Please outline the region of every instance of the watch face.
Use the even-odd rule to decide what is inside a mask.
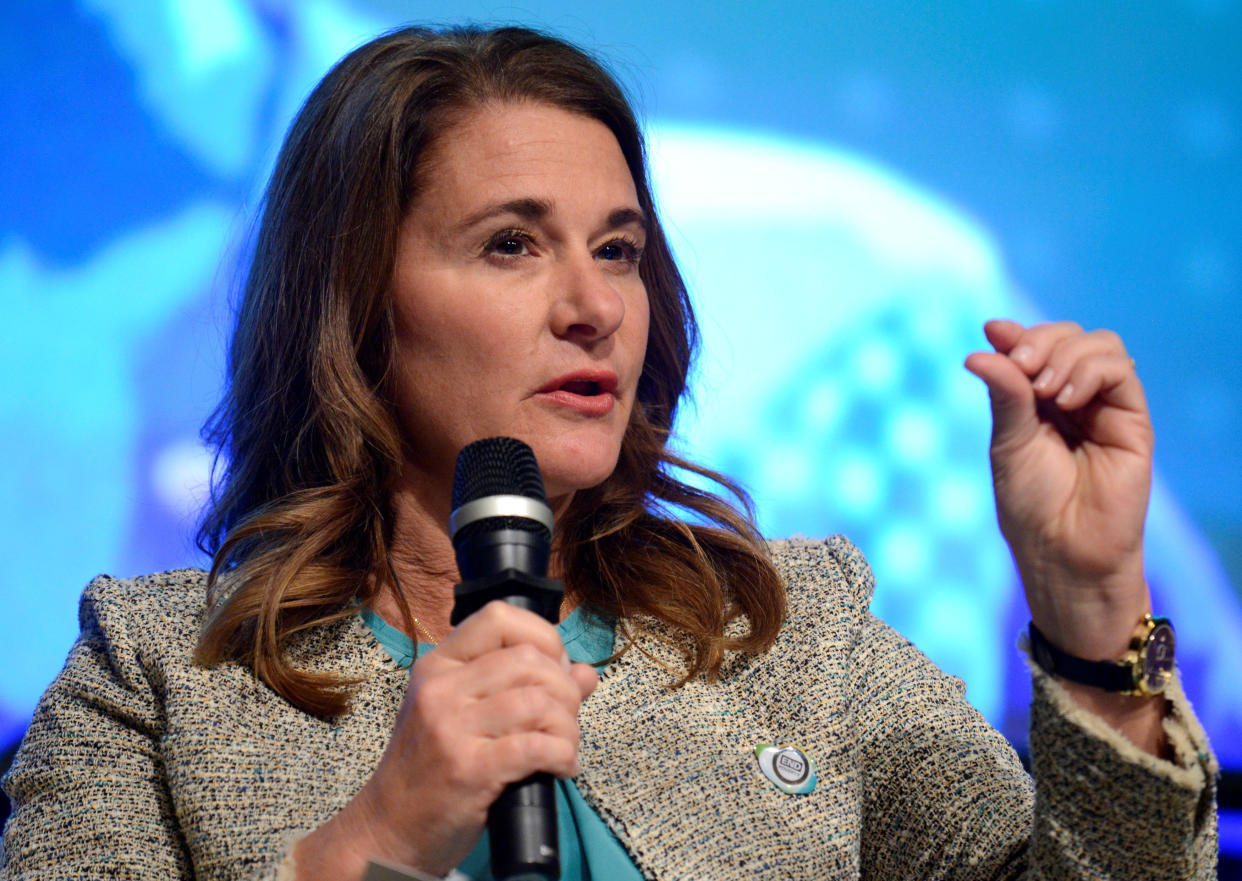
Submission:
[[[1149,635],[1143,654],[1143,680],[1146,690],[1151,693],[1157,693],[1163,690],[1172,676],[1174,665],[1174,632],[1168,621],[1159,621]]]

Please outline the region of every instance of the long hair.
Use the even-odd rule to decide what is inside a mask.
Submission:
[[[392,591],[412,633],[411,615],[388,561],[393,519],[389,500],[402,466],[402,444],[394,407],[393,315],[389,295],[399,225],[420,188],[420,160],[435,138],[472,109],[510,101],[544,102],[600,121],[613,132],[627,163],[649,227],[640,272],[650,303],[650,331],[637,398],[614,473],[602,485],[577,493],[560,521],[555,541],[567,589],[592,608],[618,616],[627,646],[637,637],[645,614],[664,621],[678,632],[686,663],[683,679],[717,675],[727,651],[760,652],[773,643],[784,616],[784,593],[741,489],[722,476],[675,456],[666,446],[699,337],[686,289],[656,216],[640,128],[620,87],[598,62],[560,39],[522,28],[432,30],[408,27],[385,35],[346,55],[316,87],[292,125],[269,183],[228,357],[228,391],[203,432],[225,465],[199,529],[198,544],[214,558],[209,575],[209,612],[195,654],[200,664],[240,660],[280,695],[308,712],[331,716],[347,709],[349,681],[300,669],[285,656],[290,636],[353,614],[353,601],[369,602],[380,590]],[[723,487],[735,503],[678,477],[685,470]],[[726,637],[726,625],[741,616],[749,620],[746,634]]]

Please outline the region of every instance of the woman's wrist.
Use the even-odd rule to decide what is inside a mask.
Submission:
[[[329,879],[344,879],[348,881],[361,881],[365,873],[367,861],[354,851],[354,842],[341,832],[337,818],[333,818],[296,842],[292,851],[292,860],[296,870],[295,881],[317,881]]]
[[[296,881],[317,881],[321,879],[363,879],[371,859],[378,859],[405,865],[413,865],[414,854],[411,842],[395,842],[386,825],[376,820],[369,806],[368,784],[337,815],[297,842],[293,854],[297,869]]]
[[[1139,562],[1137,571],[1130,571],[1107,578],[1101,577],[1085,581],[1064,575],[1055,579],[1045,571],[1038,580],[1025,571],[1023,579],[1032,620],[1046,638],[1064,652],[1089,661],[1118,661],[1127,651],[1137,623],[1151,610],[1150,593]]]
[[[1043,584],[1038,591],[1027,590],[1033,623],[1045,639],[1061,651],[1084,661],[1120,662],[1130,650],[1137,626],[1150,611],[1150,596],[1145,579],[1132,573],[1089,585]],[[1116,692],[1053,674],[1053,678],[1076,704],[1099,718],[1145,752],[1166,759],[1172,756],[1162,723],[1168,711],[1168,701],[1161,695],[1141,696]]]
[[[1119,732],[1138,748],[1161,759],[1173,759],[1172,751],[1163,727],[1163,721],[1170,707],[1164,695],[1145,697],[1114,693],[1090,686],[1055,677],[1056,682],[1078,706],[1094,715]]]

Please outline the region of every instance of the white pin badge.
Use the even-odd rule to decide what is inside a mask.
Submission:
[[[817,775],[814,762],[804,750],[792,744],[777,746],[766,744],[760,744],[754,749],[760,768],[764,775],[781,790],[790,794],[803,794],[811,792],[817,784]]]

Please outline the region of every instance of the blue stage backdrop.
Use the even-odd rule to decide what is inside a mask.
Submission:
[[[751,487],[767,535],[847,533],[868,553],[878,576],[876,610],[967,683],[972,701],[1020,745],[1025,741],[1026,675],[1014,646],[1024,609],[1007,551],[996,531],[987,466],[988,407],[984,388],[960,367],[989,317],[1065,318],[1122,332],[1149,390],[1158,435],[1157,478],[1148,531],[1148,566],[1157,608],[1177,622],[1188,689],[1227,767],[1242,767],[1242,482],[1237,439],[1242,433],[1242,249],[1242,84],[1235,55],[1242,14],[1230,0],[1152,4],[827,2],[806,5],[638,0],[607,9],[533,0],[522,5],[347,0],[44,0],[6,5],[0,17],[4,133],[0,153],[0,286],[4,299],[0,397],[2,487],[0,722],[17,732],[74,640],[79,590],[98,571],[122,575],[203,562],[188,540],[209,469],[197,432],[217,396],[236,260],[281,136],[308,90],[336,58],[371,35],[410,20],[518,20],[554,29],[611,58],[648,117],[657,190],[703,321],[705,352],[678,444]]]

